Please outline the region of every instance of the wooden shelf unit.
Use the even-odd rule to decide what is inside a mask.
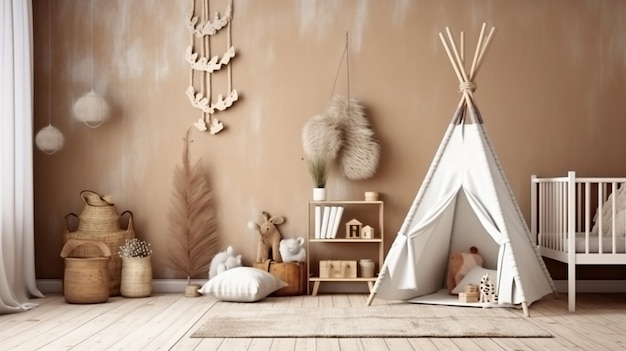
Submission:
[[[321,282],[346,282],[367,283],[370,293],[384,259],[384,201],[342,201],[332,200],[330,201],[310,201],[308,207],[307,262],[308,292],[315,296],[318,292]],[[374,277],[361,277],[361,269],[357,266],[357,278],[320,278],[319,273],[319,260],[351,260],[356,261],[358,266],[360,259],[372,259],[375,263]],[[325,207],[330,206],[344,206],[344,211],[340,221],[336,238],[315,238],[315,206]],[[345,224],[352,219],[356,219],[365,225],[369,225],[374,228],[374,237],[370,239],[352,238],[346,238]],[[348,254],[345,245],[349,245],[351,249]]]

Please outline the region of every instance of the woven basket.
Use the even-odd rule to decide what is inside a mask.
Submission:
[[[85,205],[79,217],[78,231],[93,232],[111,232],[120,230],[119,217],[115,205],[105,197],[95,192],[88,190],[83,190],[80,194],[85,204]]]
[[[109,231],[108,232],[83,230],[70,231],[68,221],[72,217],[78,218],[80,229],[81,217],[71,212],[65,216],[66,222],[66,227],[63,236],[64,245],[70,239],[86,240],[91,241],[98,241],[106,243],[112,253],[113,253],[108,264],[109,278],[109,292],[110,296],[115,296],[120,295],[120,290],[122,261],[121,257],[117,254],[120,246],[124,245],[126,240],[134,238],[135,235],[132,222],[133,216],[131,211],[126,211],[120,216],[113,218],[109,218],[109,222],[114,220],[118,229]],[[75,257],[84,258],[97,257],[101,255],[100,250],[90,245],[84,245],[74,249],[71,256]],[[126,230],[120,228],[119,219],[126,214],[129,214],[129,218],[128,225]],[[113,224],[106,225],[112,228]]]
[[[108,302],[109,294],[109,275],[107,266],[111,256],[110,250],[104,242],[84,241],[71,239],[67,241],[62,249],[60,256],[64,259],[65,267],[64,271],[63,288],[65,300],[69,303],[84,304]],[[70,257],[70,253],[81,247],[92,247],[100,253],[97,257],[87,258]]]
[[[151,256],[147,256],[145,257],[132,257],[122,258],[123,266],[122,265],[121,286],[121,295],[125,297],[146,297],[151,295],[152,291],[152,275]]]

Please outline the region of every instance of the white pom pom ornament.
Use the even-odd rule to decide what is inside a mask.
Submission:
[[[94,91],[92,90],[85,94],[76,101],[73,107],[73,113],[76,119],[81,121],[91,128],[95,128],[99,126],[109,118],[109,104],[99,95]]]
[[[49,125],[40,130],[36,135],[35,142],[38,148],[43,152],[49,155],[51,155],[63,148],[64,142],[64,137],[62,133],[55,127],[49,124]]]

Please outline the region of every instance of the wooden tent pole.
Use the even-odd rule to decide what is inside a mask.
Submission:
[[[479,56],[477,62],[477,66],[475,69],[475,73],[478,72],[478,71],[483,60],[483,57],[487,49],[495,31],[495,27],[492,27],[483,45]]]
[[[440,31],[439,35],[445,50],[452,65],[454,69],[458,79],[461,83],[463,80],[463,78],[460,71],[450,50],[447,42],[442,33]]]
[[[460,80],[460,84],[465,83],[467,84],[472,83],[469,79],[467,74],[465,70],[464,63],[460,57],[457,48],[454,38],[449,28],[450,27],[446,27],[446,31],[453,50],[456,61],[460,71],[462,75],[462,80]],[[473,100],[473,91],[463,88],[462,91],[464,96],[467,103],[472,106],[474,105]]]
[[[456,61],[459,59],[454,40],[451,35],[449,27],[445,27],[448,33],[448,42],[440,31],[439,36],[450,61],[454,69],[458,79],[460,83],[467,82],[466,76],[462,66],[460,62]],[[470,105],[474,106],[470,95],[465,88],[462,92],[464,97],[459,103],[459,108],[463,103],[467,103]],[[452,46],[456,54],[456,60],[450,49],[450,46]]]
[[[475,70],[478,62],[477,61],[483,46],[484,33],[485,31],[486,23],[483,22],[480,33],[479,37],[474,54],[474,56],[470,70],[469,79],[472,80],[475,76]]]
[[[460,33],[460,53],[462,64],[464,64],[465,60],[465,52],[464,37],[464,33],[462,30]]]
[[[469,80],[465,70],[465,68],[463,64],[463,60],[461,59],[457,49],[456,43],[452,34],[449,28],[450,27],[446,27],[446,31],[455,57],[463,78],[460,82],[468,82]]]

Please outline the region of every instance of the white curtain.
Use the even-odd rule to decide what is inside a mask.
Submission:
[[[0,49],[0,223],[0,314],[16,312],[27,310],[36,305],[28,301],[32,297],[42,297],[35,283],[33,185],[33,99],[32,0],[0,0]]]

